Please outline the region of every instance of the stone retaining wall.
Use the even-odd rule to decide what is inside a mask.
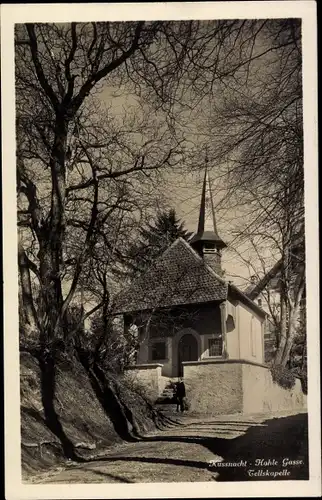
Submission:
[[[143,386],[147,388],[149,394],[152,399],[157,399],[164,387],[163,386],[162,368],[163,365],[158,363],[154,364],[140,364],[130,367],[126,371],[126,376],[130,378],[133,382]]]
[[[213,415],[220,414],[241,413],[243,408],[242,385],[242,364],[236,364],[218,363],[203,361],[198,362],[189,362],[183,363],[184,367],[184,379],[186,387],[187,397],[192,411]]]
[[[284,389],[274,382],[269,367],[244,360],[204,360],[197,362],[184,362],[184,379],[187,391],[187,396],[192,411],[211,415],[241,413],[246,414],[285,410],[306,409],[306,396],[302,393],[301,382],[297,379],[294,387],[290,390]]]
[[[285,389],[281,387],[273,381],[270,369],[266,367],[258,365],[259,366],[244,364],[242,365],[243,377],[243,414],[271,411],[293,410],[306,408],[307,402],[307,397],[303,393],[300,379],[296,378],[294,387],[290,389]]]

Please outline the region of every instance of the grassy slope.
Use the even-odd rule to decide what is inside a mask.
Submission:
[[[155,428],[155,414],[150,406],[142,397],[126,386],[123,380],[114,377],[110,379],[110,386],[113,390],[99,392],[99,386],[95,388],[86,371],[80,363],[74,359],[72,362],[67,360],[59,362],[56,366],[53,408],[62,431],[78,456],[84,458],[131,437],[134,427],[137,433],[142,433]],[[38,360],[24,351],[21,355],[21,430],[22,452],[22,467],[24,475],[29,475],[65,461],[61,439],[50,430],[52,426],[46,422],[41,385],[41,372]]]

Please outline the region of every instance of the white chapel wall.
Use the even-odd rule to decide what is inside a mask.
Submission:
[[[144,335],[146,336],[142,339],[140,339],[140,345],[139,350],[137,356],[137,364],[144,364],[149,362],[149,344],[148,335]]]
[[[260,363],[264,363],[263,350],[263,332],[261,319],[243,304],[239,303],[237,307],[238,320],[239,342],[240,359],[243,359]]]
[[[238,327],[238,323],[237,310],[234,304],[227,300],[227,312],[232,314],[228,314],[226,321],[226,347],[228,358],[233,359],[239,359],[239,344]]]
[[[208,349],[208,339],[212,337],[212,335],[201,335],[200,338],[200,347],[201,345],[200,359],[204,359],[208,357],[209,356]]]
[[[264,363],[265,361],[264,348],[264,335],[265,321],[260,321],[258,317],[254,316],[254,320],[253,325],[256,342],[256,361],[260,363]]]
[[[172,337],[167,337],[162,339],[166,344],[166,349],[167,357],[164,361],[160,361],[163,365],[162,372],[162,376],[170,377],[172,376],[173,364],[173,349],[172,344],[173,346],[173,341]]]

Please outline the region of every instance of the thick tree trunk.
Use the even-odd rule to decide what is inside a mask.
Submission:
[[[56,125],[55,138],[50,165],[51,170],[52,184],[51,214],[50,227],[50,238],[53,270],[57,278],[60,278],[60,272],[63,258],[63,246],[65,239],[66,222],[65,217],[66,184],[65,171],[65,156],[67,140],[68,126],[65,119],[57,119]],[[59,289],[60,287],[60,279],[59,280]]]
[[[278,348],[275,356],[274,363],[275,364],[277,365],[282,364],[283,355],[286,344],[287,343],[286,336],[283,336],[280,343],[279,348]]]
[[[301,294],[299,292],[299,299],[294,305],[289,307],[289,316],[287,324],[285,324],[286,329],[284,334],[281,337],[281,341],[275,357],[275,364],[280,364],[286,366],[289,359],[291,350],[294,343],[294,339],[297,333],[297,328],[300,310],[299,302],[301,298]]]
[[[54,332],[56,321],[59,316],[62,303],[62,293],[60,281],[55,273],[55,263],[52,258],[53,254],[49,238],[47,241],[43,241],[39,252],[40,268],[41,307],[41,318],[43,338],[44,341],[49,341],[54,339]]]
[[[297,328],[299,317],[300,310],[299,301],[291,308],[289,318],[288,333],[287,340],[285,344],[281,362],[281,364],[285,366],[289,360],[290,354],[292,348],[294,343],[294,339],[297,333]]]
[[[292,347],[293,347],[294,339],[294,337],[290,335],[287,339],[287,340],[284,347],[284,351],[282,356],[281,363],[279,363],[283,366],[286,366],[289,360]]]
[[[282,362],[283,354],[287,340],[288,333],[287,322],[287,310],[285,298],[284,294],[281,290],[280,301],[280,333],[278,345],[275,357],[274,364],[281,364]]]
[[[52,151],[50,163],[52,182],[51,205],[50,215],[47,221],[43,225],[39,239],[40,248],[39,252],[41,293],[44,315],[42,329],[45,342],[63,338],[63,324],[60,320],[63,301],[61,278],[63,261],[63,247],[65,239],[65,203],[66,193],[65,170],[65,154],[67,135],[67,127],[66,120],[57,117],[54,143]]]
[[[22,311],[25,323],[23,326],[25,332],[28,337],[33,334],[35,335],[38,331],[37,317],[34,305],[31,283],[30,274],[27,257],[24,249],[21,242],[19,240],[18,247],[18,263],[20,278],[22,297],[22,303],[23,311]]]

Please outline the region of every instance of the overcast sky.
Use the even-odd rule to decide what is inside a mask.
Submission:
[[[196,231],[198,219],[201,193],[206,158],[205,143],[211,147],[216,145],[216,140],[222,140],[220,128],[209,131],[207,127],[207,121],[215,111],[216,106],[221,103],[222,89],[219,84],[215,84],[212,94],[213,97],[207,95],[203,98],[195,109],[180,111],[179,115],[180,120],[174,124],[175,133],[182,133],[192,145],[197,154],[189,165],[182,172],[180,165],[168,174],[160,183],[158,188],[162,194],[166,206],[175,208],[179,217],[184,221],[189,231]],[[235,246],[235,228],[240,229],[247,221],[247,206],[240,207],[227,197],[227,179],[222,177],[223,170],[227,169],[227,165],[219,165],[209,154],[209,168],[212,184],[213,198],[216,214],[218,232],[222,239],[228,244],[228,248],[223,251],[223,266],[227,274],[235,283],[241,286],[246,286],[249,278],[255,272],[244,262],[250,259],[255,262],[256,258],[248,244]],[[126,116],[131,111],[142,108],[142,101],[139,105],[137,99],[130,95],[127,88],[115,88],[109,87],[105,84],[100,95],[100,99],[109,114],[118,117]],[[265,79],[265,74],[270,71],[269,66],[269,59],[260,58],[253,67],[254,74],[248,75],[248,87],[252,88],[254,79],[254,89],[259,76]],[[268,253],[267,258],[267,271],[275,259]],[[263,49],[261,37],[256,43],[254,51]],[[184,95],[184,99],[189,101],[189,97]],[[163,118],[160,114],[160,125]],[[263,72],[258,75],[258,69]],[[215,133],[219,134],[218,139]]]

